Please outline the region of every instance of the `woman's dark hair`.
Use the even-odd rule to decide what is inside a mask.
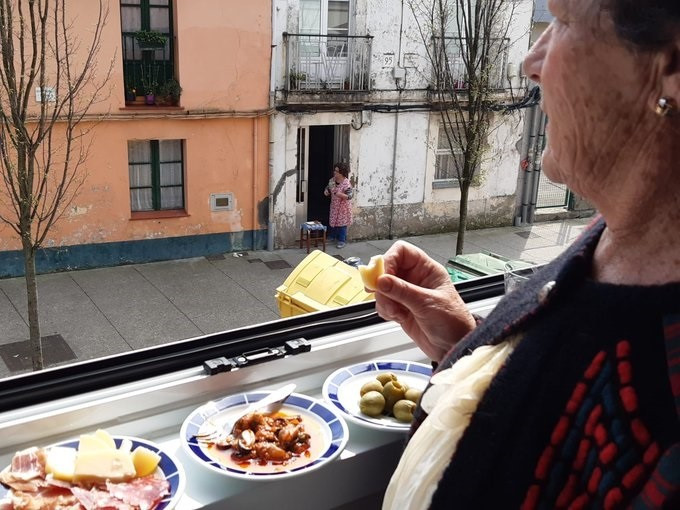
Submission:
[[[680,32],[680,0],[603,0],[603,4],[610,12],[618,35],[623,39],[642,49],[658,49],[673,41]]]
[[[340,174],[347,178],[350,172],[348,164],[343,162],[337,162],[339,163],[335,163],[333,169],[337,168]]]

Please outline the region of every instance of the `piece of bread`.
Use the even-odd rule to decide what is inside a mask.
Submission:
[[[368,265],[359,265],[358,269],[362,278],[365,287],[370,290],[374,291],[377,287],[377,280],[379,276],[385,273],[384,264],[384,260],[382,254],[371,257]]]

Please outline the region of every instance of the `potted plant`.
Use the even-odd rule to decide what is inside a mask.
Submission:
[[[135,32],[134,36],[138,43],[140,50],[154,50],[164,48],[167,40],[167,35],[153,30],[140,30]]]
[[[307,75],[303,72],[296,72],[295,67],[292,67],[290,75],[290,89],[295,90],[299,89],[301,84],[307,80]]]
[[[158,67],[151,65],[148,68],[142,67],[142,74],[141,79],[145,98],[145,102],[147,105],[151,105],[155,104],[155,97],[158,91]]]
[[[182,88],[177,80],[173,78],[171,78],[161,85],[158,92],[158,96],[164,104],[169,104],[175,106],[179,103],[179,99],[182,92]]]
[[[126,103],[131,103],[135,102],[136,98],[136,89],[132,87],[127,87],[126,90],[125,95],[125,99]]]

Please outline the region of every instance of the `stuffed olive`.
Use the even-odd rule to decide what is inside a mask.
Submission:
[[[410,400],[403,399],[395,402],[392,410],[394,417],[398,420],[402,422],[411,422],[413,418],[413,414],[416,408],[416,403]]]
[[[359,404],[360,411],[368,416],[375,417],[379,416],[382,414],[385,407],[385,398],[379,391],[369,391],[361,397]]]
[[[404,398],[413,402],[418,403],[422,393],[422,391],[415,388],[409,388],[405,391],[405,395]]]
[[[386,372],[380,374],[376,376],[376,378],[383,386],[387,384],[388,382],[397,380],[397,376],[394,374],[390,372]]]
[[[403,385],[399,381],[395,380],[394,381],[390,381],[386,384],[384,386],[382,393],[385,399],[385,413],[391,413],[394,405],[397,401],[404,399],[404,393],[405,393]]]
[[[361,387],[360,392],[360,396],[364,395],[370,391],[376,391],[382,393],[383,386],[379,381],[374,379],[366,383]]]

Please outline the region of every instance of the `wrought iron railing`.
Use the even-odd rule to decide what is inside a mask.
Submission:
[[[370,68],[372,36],[355,36],[295,34],[283,33],[286,52],[286,82],[285,89],[289,91],[308,91],[312,92],[325,91],[370,91]]]
[[[469,86],[467,58],[465,46],[466,38],[452,36],[450,37],[433,37],[435,55],[438,59],[446,56],[446,62],[440,61],[433,68],[433,85],[435,89],[445,89],[466,90]],[[494,90],[501,90],[507,88],[506,70],[508,61],[509,38],[493,38],[489,41],[491,46],[488,52],[488,63],[476,62],[474,66],[478,77],[482,77],[482,73],[488,75],[488,88]]]
[[[174,65],[171,48],[171,37],[167,38],[164,47],[141,49],[133,34],[122,34],[123,67],[126,97],[134,90],[137,96],[145,95],[148,89],[155,89],[156,94],[166,82],[174,77]]]

